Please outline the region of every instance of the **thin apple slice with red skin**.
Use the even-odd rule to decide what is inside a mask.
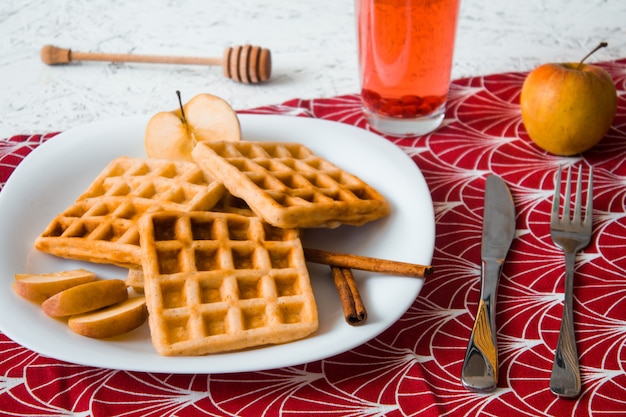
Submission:
[[[45,300],[41,305],[44,312],[49,316],[55,318],[65,317],[92,311],[115,304],[128,299],[128,291],[124,280],[118,279],[103,279],[75,286],[60,292]]]
[[[69,327],[75,332],[81,335],[98,339],[109,338],[121,335],[135,329],[143,324],[146,320],[148,315],[144,296],[130,298],[129,299],[105,308],[76,315],[70,317],[68,321]]]
[[[78,285],[94,281],[97,279],[95,273],[82,269],[76,269],[54,273],[32,274],[15,274],[16,281],[13,284],[14,291],[24,298],[39,304],[43,303],[45,300],[58,293],[65,290]]]

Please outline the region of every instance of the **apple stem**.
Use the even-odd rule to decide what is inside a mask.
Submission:
[[[186,123],[186,119],[182,102],[180,90],[176,90],[177,98],[178,96],[179,105],[181,112],[182,119],[183,123]]]
[[[584,61],[590,56],[600,49],[608,46],[608,43],[606,42],[602,42],[597,46],[582,59],[579,63],[576,69],[579,70],[580,70],[582,66]]]

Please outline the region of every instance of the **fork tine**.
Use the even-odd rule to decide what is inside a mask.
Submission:
[[[562,219],[565,220],[565,219],[569,220],[571,215],[570,213],[571,207],[571,164],[568,168],[566,183],[565,194],[564,193],[565,198],[564,203]]]
[[[592,224],[593,210],[593,167],[590,167],[589,172],[588,187],[587,194],[587,198],[585,212],[584,226],[590,230]]]
[[[582,200],[582,165],[580,165],[578,170],[577,187],[576,193],[575,204],[574,214],[572,220],[576,224],[580,224],[581,220]]]
[[[555,186],[551,216],[551,223],[558,222],[559,220],[560,197],[561,179],[561,175],[562,167],[560,164],[556,175]]]

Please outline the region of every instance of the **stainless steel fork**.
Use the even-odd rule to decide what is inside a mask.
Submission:
[[[560,216],[561,166],[557,174],[550,224],[551,236],[555,244],[564,250],[565,256],[565,277],[564,306],[559,336],[550,381],[550,388],[553,393],[565,397],[577,397],[581,390],[581,381],[574,329],[573,310],[573,296],[574,274],[576,254],[590,243],[592,228],[593,180],[592,168],[590,168],[587,190],[587,196],[583,219],[582,208],[582,166],[579,168],[573,218],[570,213],[571,187],[571,165],[568,171],[563,212]]]

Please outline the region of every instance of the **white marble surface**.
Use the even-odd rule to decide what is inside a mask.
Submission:
[[[22,133],[41,133],[64,130],[99,119],[149,113],[176,108],[175,90],[179,89],[187,99],[200,92],[209,92],[223,97],[237,110],[282,102],[294,98],[328,97],[358,92],[353,7],[353,0],[151,0],[1,0],[0,5],[0,138]],[[528,70],[545,61],[576,61],[601,41],[606,40],[610,44],[591,58],[590,62],[626,57],[626,2],[619,0],[462,0],[453,72],[453,78],[509,71]],[[274,64],[271,82],[263,85],[243,85],[224,78],[219,67],[131,64],[85,63],[50,67],[40,62],[39,51],[44,44],[52,44],[80,51],[220,57],[225,47],[247,42],[271,49]]]

